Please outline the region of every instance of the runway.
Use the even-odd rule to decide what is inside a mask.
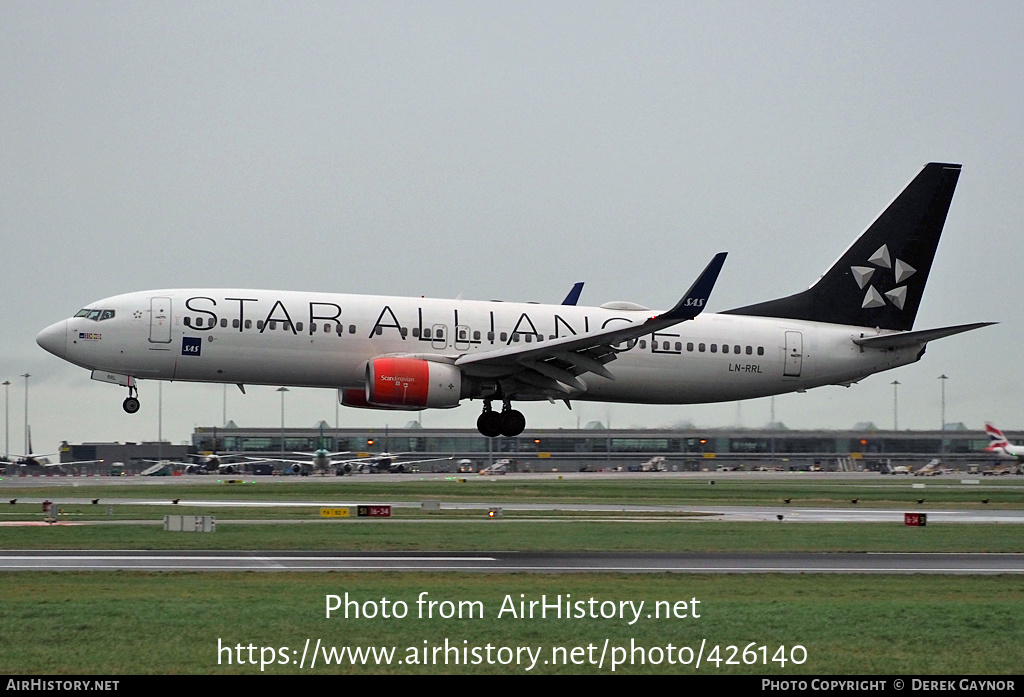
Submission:
[[[520,573],[591,573],[595,572],[728,574],[745,573],[967,574],[1024,574],[1024,554],[788,553],[781,554],[741,553],[596,553],[522,552],[378,553],[219,551],[7,551],[0,553],[0,571],[36,570],[121,571],[251,571],[274,572],[354,571]]]

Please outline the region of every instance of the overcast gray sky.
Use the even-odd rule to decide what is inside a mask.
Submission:
[[[708,308],[714,312],[799,291],[814,281],[927,161],[958,162],[964,167],[915,328],[988,320],[1001,325],[931,343],[922,362],[845,387],[829,387],[775,398],[777,419],[797,428],[847,428],[862,420],[893,426],[893,379],[899,379],[900,428],[938,428],[942,374],[946,375],[947,420],[1023,428],[1021,363],[1022,147],[1024,4],[1007,2],[76,2],[0,1],[0,216],[4,268],[0,320],[0,380],[10,380],[11,452],[23,450],[24,373],[29,372],[29,417],[36,452],[54,450],[60,441],[156,439],[157,385],[141,382],[142,412],[128,417],[119,406],[125,394],[37,348],[35,333],[92,301],[122,292],[169,287],[243,287],[558,302],[576,280],[586,281],[581,305],[624,299],[657,308],[672,305],[715,252],[731,252]],[[741,403],[654,407],[524,404],[530,426],[570,428],[596,418],[616,426],[761,426],[769,420],[769,399]],[[195,426],[222,422],[222,387],[168,382],[163,388],[163,437],[183,442]],[[274,387],[251,387],[245,397],[232,387],[227,394],[228,418],[247,426],[278,426],[281,400]],[[297,427],[335,419],[334,391],[294,390],[286,395],[286,422]],[[414,415],[341,409],[341,426],[403,425]],[[479,402],[455,410],[424,412],[424,425],[474,427]]]

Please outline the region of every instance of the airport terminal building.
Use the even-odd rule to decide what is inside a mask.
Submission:
[[[138,474],[153,466],[154,460],[189,461],[189,456],[207,453],[238,454],[271,460],[276,456],[295,460],[298,453],[311,453],[321,447],[333,452],[350,452],[353,457],[386,453],[401,454],[413,459],[443,458],[418,467],[423,471],[457,471],[459,461],[469,460],[474,470],[507,459],[517,471],[631,470],[657,457],[666,471],[714,470],[718,468],[847,471],[890,471],[895,467],[918,468],[938,457],[944,467],[966,471],[1007,465],[1007,460],[999,460],[981,451],[989,443],[985,432],[962,429],[939,431],[888,431],[875,429],[804,431],[777,429],[606,429],[599,427],[575,429],[528,429],[516,438],[485,438],[475,429],[382,428],[334,428],[324,423],[311,428],[197,427],[189,445],[118,443],[61,444],[61,462],[103,459],[103,464],[74,468],[88,473],[104,473],[117,462],[126,474]],[[1024,444],[1024,432],[1005,432],[1010,441]]]
[[[198,452],[241,452],[263,456],[309,452],[318,448],[356,453],[402,453],[416,458],[453,457],[455,461],[466,459],[485,466],[503,458],[515,462],[516,469],[536,471],[631,468],[660,455],[669,469],[684,471],[724,467],[839,470],[856,471],[898,465],[918,467],[937,457],[948,467],[966,470],[972,465],[989,468],[996,460],[980,451],[989,443],[983,431],[958,430],[932,431],[884,431],[871,429],[843,431],[808,431],[740,429],[528,429],[516,438],[485,438],[476,429],[370,428],[336,428],[323,424],[307,429],[199,427],[192,435],[192,447]],[[440,462],[422,469],[441,471],[452,463]],[[1022,442],[1024,433],[1008,432],[1009,439]]]

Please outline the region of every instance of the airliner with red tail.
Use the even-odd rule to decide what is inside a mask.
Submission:
[[[139,410],[138,381],[167,380],[253,385],[336,388],[341,404],[362,408],[408,410],[457,407],[464,399],[483,403],[477,426],[484,436],[517,436],[525,427],[525,417],[512,403],[531,400],[682,404],[738,400],[804,390],[825,385],[850,385],[872,374],[918,361],[930,341],[987,325],[978,323],[914,331],[913,326],[961,168],[958,164],[929,163],[917,175],[818,281],[801,293],[715,314],[703,312],[727,255],[718,253],[671,309],[658,312],[633,303],[615,302],[596,307],[576,306],[573,293],[560,305],[235,289],[172,289],[129,293],[100,300],[42,330],[36,342],[47,351],[92,372],[92,378],[128,388],[123,407],[130,414]]]
[[[1013,459],[1019,462],[1024,462],[1024,446],[1011,444],[1005,436],[1003,432],[990,423],[986,423],[986,432],[990,443],[984,449],[985,452],[994,454],[1004,459]]]

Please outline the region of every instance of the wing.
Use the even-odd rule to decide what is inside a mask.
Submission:
[[[639,323],[546,341],[538,344],[508,346],[493,350],[462,355],[454,361],[466,374],[502,380],[504,393],[529,393],[544,397],[568,398],[586,391],[588,387],[577,376],[591,372],[614,381],[614,375],[605,366],[616,358],[617,345],[694,318],[703,310],[726,258],[726,252],[716,255],[689,289],[672,309]]]

